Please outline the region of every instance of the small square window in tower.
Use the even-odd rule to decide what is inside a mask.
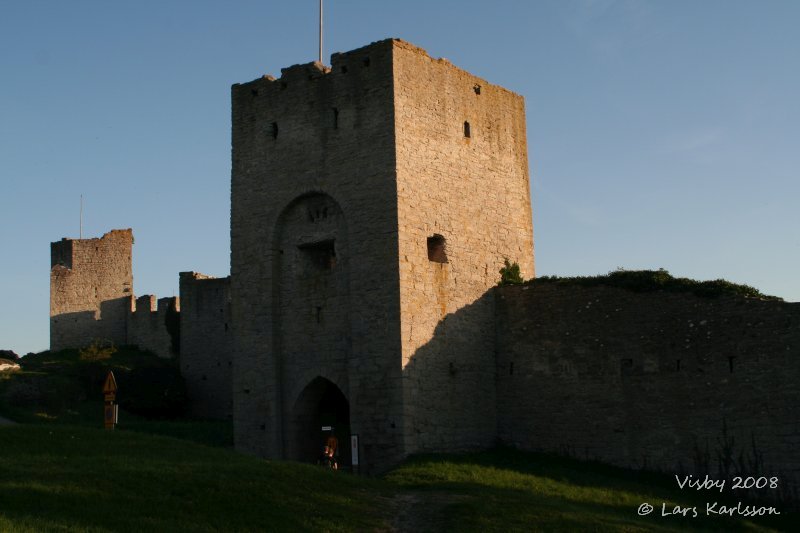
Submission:
[[[307,261],[313,268],[324,271],[332,270],[336,264],[335,242],[333,239],[300,245],[298,247]]]
[[[427,238],[427,243],[428,257],[429,261],[439,263],[448,263],[446,251],[446,239],[441,235],[435,234],[432,236]]]

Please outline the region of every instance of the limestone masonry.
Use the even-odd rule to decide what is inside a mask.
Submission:
[[[131,253],[133,237],[131,230],[114,230],[98,239],[70,240],[66,239],[51,244],[50,299],[50,350],[57,350],[67,347],[80,346],[96,337],[119,343],[127,342],[127,319],[133,308]]]
[[[497,291],[497,341],[498,439],[520,448],[551,451],[628,467],[729,477],[735,474],[779,476],[785,490],[789,482],[800,480],[800,419],[796,410],[800,404],[800,303],[769,301],[730,295],[707,299],[686,293],[637,293],[613,287],[561,287],[554,285],[504,287]]]
[[[404,41],[391,39],[331,57],[331,67],[316,62],[284,68],[280,78],[266,76],[232,88],[231,276],[217,280],[192,272],[180,273],[180,302],[133,297],[130,230],[115,230],[98,239],[64,240],[51,244],[51,349],[78,346],[99,338],[140,345],[168,357],[177,352],[197,416],[233,417],[236,449],[264,457],[314,461],[319,453],[323,426],[334,426],[342,444],[342,464],[352,463],[348,435],[357,435],[360,472],[380,471],[413,452],[480,449],[502,441],[527,449],[553,451],[635,467],[708,471],[721,465],[714,451],[719,439],[735,438],[736,446],[751,442],[768,469],[797,480],[800,427],[795,409],[798,399],[798,305],[729,297],[714,301],[672,294],[641,295],[618,290],[571,288],[494,288],[505,259],[518,263],[526,279],[535,276],[524,98],[466,72]]]
[[[504,256],[520,263],[526,275],[533,276],[533,251],[523,98],[425,54],[424,50],[394,39],[332,57],[330,68],[314,63],[285,68],[280,79],[266,77],[232,88],[233,144],[231,246],[231,303],[235,359],[233,383],[236,444],[240,449],[260,455],[312,460],[319,452],[308,429],[329,389],[341,392],[339,407],[348,416],[331,416],[343,430],[361,435],[363,463],[368,468],[388,464],[414,451],[488,446],[495,440],[494,397],[492,346],[494,335],[491,305],[473,303],[494,284]],[[482,305],[470,323],[453,324],[447,343],[430,344],[437,326],[449,314],[466,305]]]

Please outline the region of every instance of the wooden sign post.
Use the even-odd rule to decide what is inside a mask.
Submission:
[[[113,429],[117,423],[118,419],[118,407],[115,402],[117,389],[117,386],[113,371],[109,371],[103,387],[103,391],[105,398],[104,425],[105,429]]]

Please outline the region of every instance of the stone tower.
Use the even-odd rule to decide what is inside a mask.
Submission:
[[[95,339],[122,344],[127,342],[127,318],[131,310],[132,286],[133,282],[131,260],[133,238],[131,229],[111,230],[100,238],[88,239],[65,239],[51,243],[50,304],[50,349],[54,351],[64,348],[82,347]]]
[[[505,257],[519,263],[526,278],[535,274],[523,97],[471,75],[405,42],[393,38],[332,57],[330,68],[315,62],[283,69],[281,78],[266,77],[232,87],[231,323],[234,329],[233,399],[236,448],[266,457],[312,460],[320,453],[322,425],[336,426],[346,465],[351,459],[347,436],[359,434],[361,470],[376,471],[412,452],[475,448],[492,444],[496,434],[494,328],[492,292]]]

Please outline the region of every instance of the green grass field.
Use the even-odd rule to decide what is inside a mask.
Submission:
[[[61,425],[22,425],[0,428],[0,444],[4,450],[0,462],[0,531],[341,531],[376,530],[386,522],[377,510],[386,483],[328,472],[308,465],[261,461],[231,451],[173,438],[150,435],[131,431],[108,431]]]
[[[438,455],[413,458],[381,478],[365,478],[296,463],[267,461],[241,455],[227,448],[206,445],[182,439],[121,430],[112,431],[59,424],[23,424],[0,428],[0,531],[491,531],[676,531],[687,530],[743,531],[798,530],[797,518],[782,514],[780,520],[660,517],[659,502],[704,507],[704,500],[688,498],[670,486],[670,480],[587,463],[509,450],[498,450],[466,455]],[[657,512],[648,517],[638,517],[636,508],[645,501],[657,506]]]
[[[415,456],[380,478],[359,477],[296,463],[268,461],[237,454],[232,450],[231,425],[225,422],[178,419],[156,420],[123,412],[118,430],[102,430],[102,402],[76,383],[88,374],[75,354],[49,355],[30,361],[24,372],[0,376],[0,414],[22,423],[0,429],[0,531],[138,531],[478,531],[482,532],[529,531],[800,531],[800,520],[775,503],[782,516],[747,518],[705,517],[705,502],[714,500],[714,495],[678,490],[674,478],[617,469],[602,465],[506,449],[459,455]],[[662,501],[671,509],[676,505],[699,508],[698,518],[661,516]],[[111,364],[136,364],[135,354],[123,353]],[[655,507],[655,513],[642,517],[636,510],[645,501]],[[29,405],[19,403],[28,394],[37,400]]]

